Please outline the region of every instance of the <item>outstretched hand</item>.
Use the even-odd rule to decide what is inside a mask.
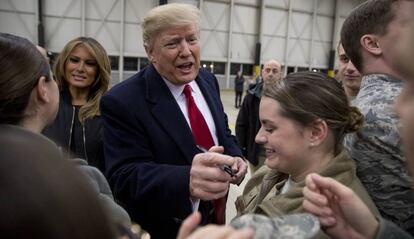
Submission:
[[[303,205],[304,209],[318,217],[323,230],[330,236],[336,238],[374,238],[378,228],[378,221],[359,197],[349,188],[343,185],[331,178],[323,177],[317,174],[311,174],[306,177],[306,185],[303,190],[304,198]]]

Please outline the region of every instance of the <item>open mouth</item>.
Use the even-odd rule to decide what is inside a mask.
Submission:
[[[277,151],[274,150],[269,148],[264,148],[266,155],[273,154]]]
[[[77,81],[81,81],[86,79],[86,77],[79,75],[72,75],[72,78]]]
[[[191,71],[193,64],[194,63],[189,62],[187,63],[185,63],[177,66],[177,69],[178,67],[181,71],[185,72],[187,72]]]

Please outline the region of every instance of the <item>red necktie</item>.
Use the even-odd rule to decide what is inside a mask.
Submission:
[[[197,145],[199,145],[209,150],[213,145],[214,147],[214,142],[211,134],[207,124],[204,118],[198,108],[191,93],[192,92],[191,85],[185,85],[183,93],[185,94],[187,101],[188,114],[192,131],[192,133]],[[225,215],[226,197],[223,197],[214,201],[215,215],[215,223],[220,224],[225,224]]]

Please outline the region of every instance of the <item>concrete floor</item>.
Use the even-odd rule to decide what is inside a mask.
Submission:
[[[221,93],[221,99],[223,103],[224,110],[228,116],[228,120],[229,126],[232,131],[233,135],[235,135],[235,124],[237,116],[239,109],[234,108],[235,102],[234,103],[235,96],[234,91],[230,90],[222,90]],[[244,180],[240,186],[235,185],[231,185],[227,202],[226,209],[226,223],[229,223],[236,215],[236,211],[234,202],[238,196],[242,194],[244,187],[246,183],[250,178],[250,174],[248,169],[248,172]]]

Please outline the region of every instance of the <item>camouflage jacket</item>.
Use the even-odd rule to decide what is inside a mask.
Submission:
[[[295,213],[300,213],[304,212],[302,205],[303,199],[303,195],[302,191],[305,184],[304,180],[291,187],[286,193],[281,194],[281,190],[289,177],[289,175],[276,171],[278,170],[268,168],[267,166],[263,166],[257,171],[247,183],[245,187],[242,195],[238,197],[235,203],[237,211],[237,217],[249,213],[263,214],[272,217]],[[351,159],[346,149],[342,149],[340,152],[325,168],[318,172],[321,176],[330,177],[351,188],[366,204],[374,215],[378,215],[378,212],[373,202],[364,187],[356,176],[355,162]]]
[[[247,183],[243,191],[243,195],[238,197],[236,201],[237,216],[249,214],[258,214],[265,215],[272,218],[290,214],[303,213],[304,211],[302,204],[304,196],[302,192],[305,185],[304,181],[299,182],[293,186],[285,193],[281,195],[281,191],[289,176],[274,169],[270,169],[265,165],[258,170]],[[363,201],[375,216],[379,215],[378,211],[364,187],[356,176],[356,167],[355,163],[350,157],[346,149],[341,149],[339,154],[325,167],[318,172],[320,175],[332,178],[352,189]],[[328,238],[325,234],[320,231],[315,238]],[[285,238],[299,238],[297,237],[282,237]],[[259,235],[267,234],[265,231]]]
[[[361,88],[356,100],[356,105],[361,111],[365,118],[363,128],[358,132],[347,136],[345,140],[345,145],[350,151],[352,158],[357,162],[357,174],[361,181],[365,186],[383,217],[395,223],[411,233],[414,233],[414,192],[412,191],[410,179],[405,168],[404,161],[401,149],[401,140],[399,135],[399,131],[400,124],[393,107],[396,97],[400,94],[402,87],[402,83],[400,80],[390,76],[381,74],[372,74],[364,77],[361,84]]]
[[[393,223],[386,220],[380,217],[379,220],[379,226],[377,234],[375,238],[376,239],[414,239],[414,237],[413,237],[406,232],[404,231]]]

